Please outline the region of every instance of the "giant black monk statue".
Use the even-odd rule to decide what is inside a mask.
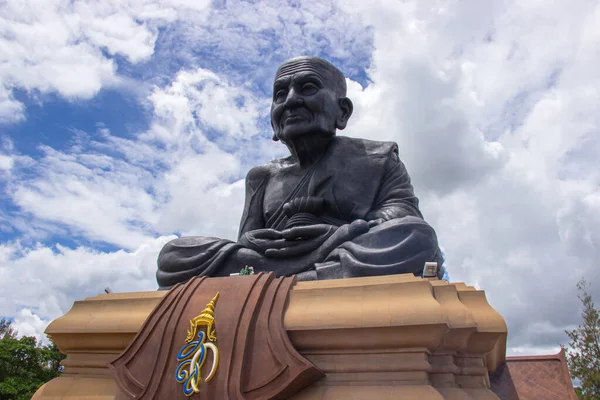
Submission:
[[[273,139],[287,145],[290,156],[250,170],[246,178],[246,199],[237,242],[209,237],[182,237],[167,243],[159,255],[157,280],[160,287],[166,288],[195,276],[224,276],[238,272],[246,265],[253,266],[255,271],[275,271],[279,276],[296,274],[299,280],[329,279],[403,273],[421,274],[425,262],[437,262],[440,266],[442,260],[434,230],[423,220],[407,171],[399,158],[397,144],[336,136],[336,130],[345,128],[353,110],[352,102],[346,96],[345,77],[336,67],[324,60],[312,57],[298,57],[284,62],[276,72],[271,110],[271,121],[274,132]]]

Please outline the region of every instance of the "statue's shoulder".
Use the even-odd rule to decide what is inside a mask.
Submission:
[[[379,141],[358,138],[354,138],[343,136],[336,136],[335,141],[337,147],[344,152],[350,152],[358,155],[362,155],[368,157],[385,157],[398,154],[398,147],[395,142]]]
[[[256,166],[250,169],[246,177],[247,182],[248,181],[265,180],[270,176],[270,172],[267,165],[259,165],[261,166]]]
[[[291,157],[282,158],[273,160],[266,164],[257,166],[251,168],[247,175],[246,180],[267,180],[271,177],[277,174],[278,171],[282,169],[282,167],[288,166],[293,161]]]

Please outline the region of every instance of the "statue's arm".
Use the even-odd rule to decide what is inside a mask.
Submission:
[[[263,212],[263,203],[266,185],[268,181],[269,173],[268,169],[263,166],[251,168],[246,177],[245,194],[245,199],[244,210],[241,219],[238,240],[247,232],[265,228],[265,222]]]
[[[406,216],[414,216],[422,218],[422,215],[418,207],[418,200],[414,193],[409,174],[398,155],[398,150],[395,145],[388,155],[384,172],[377,196],[372,209],[365,217],[366,221],[381,220],[385,221]]]

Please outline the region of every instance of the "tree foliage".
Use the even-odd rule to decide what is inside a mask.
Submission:
[[[577,285],[579,292],[578,298],[581,300],[583,307],[582,316],[583,322],[576,329],[569,331],[565,331],[569,338],[569,349],[565,349],[569,371],[572,377],[580,380],[581,386],[576,391],[579,397],[586,400],[600,400],[600,309],[596,308],[591,295],[588,291],[589,285],[583,278]]]
[[[59,375],[61,369],[60,362],[65,356],[61,354],[55,344],[45,345],[39,343],[35,337],[25,337],[18,338],[17,332],[12,328],[10,321],[3,318],[0,321],[0,400],[29,400],[41,385]]]

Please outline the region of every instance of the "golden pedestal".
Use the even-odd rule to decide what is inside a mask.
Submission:
[[[484,292],[462,284],[423,279],[407,274],[401,275],[297,283],[290,293],[284,324],[293,345],[300,353],[325,373],[326,377],[295,395],[295,400],[316,399],[499,399],[490,389],[489,374],[505,361],[507,328],[503,319],[487,302]],[[37,391],[33,398],[37,400],[79,399],[100,400],[114,400],[118,389],[106,365],[121,353],[133,339],[147,317],[166,292],[104,294],[76,302],[67,314],[51,323],[46,331],[67,356],[63,363],[65,370],[61,376],[47,383]]]

